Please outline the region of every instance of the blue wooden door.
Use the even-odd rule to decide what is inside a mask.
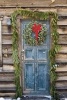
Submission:
[[[43,45],[37,46],[30,46],[27,44],[25,44],[25,40],[23,38],[22,41],[22,50],[24,51],[23,56],[23,73],[24,73],[23,77],[24,83],[23,82],[24,86],[23,85],[24,89],[24,93],[35,94],[49,94],[49,87],[50,89],[49,82],[49,60],[48,56],[49,50],[49,22],[47,21],[38,21],[42,23],[42,24],[46,24],[47,32],[46,40],[45,41]],[[22,23],[22,35],[23,33],[24,28],[25,30],[25,26],[32,20],[23,20]]]

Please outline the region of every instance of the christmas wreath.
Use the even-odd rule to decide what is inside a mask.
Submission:
[[[43,44],[46,38],[46,26],[47,25],[36,22],[30,22],[29,24],[25,26],[25,28],[23,32],[23,36],[25,40],[25,43],[29,45],[39,45]]]

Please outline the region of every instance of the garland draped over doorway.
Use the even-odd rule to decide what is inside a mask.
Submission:
[[[15,77],[16,91],[16,97],[18,97],[22,95],[21,87],[20,82],[21,70],[20,61],[18,53],[19,52],[18,48],[19,44],[18,43],[19,40],[18,35],[18,31],[19,33],[17,26],[17,16],[20,15],[23,19],[26,18],[30,18],[34,20],[48,20],[50,19],[51,34],[51,38],[52,42],[50,52],[49,50],[50,65],[50,92],[52,97],[56,100],[58,100],[57,95],[55,84],[57,77],[55,70],[56,70],[55,61],[55,56],[58,51],[58,46],[59,48],[58,43],[59,33],[57,31],[57,23],[58,17],[56,13],[52,12],[45,12],[31,11],[19,9],[19,10],[14,11],[11,16],[12,30],[13,34],[12,38],[13,52],[13,59],[15,71]]]

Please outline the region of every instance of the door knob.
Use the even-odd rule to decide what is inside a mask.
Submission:
[[[24,52],[24,48],[21,52],[23,53]]]

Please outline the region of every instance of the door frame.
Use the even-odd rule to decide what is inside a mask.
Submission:
[[[22,70],[21,70],[20,84],[22,88],[22,91],[24,91],[25,94],[25,91],[24,91],[24,72],[23,71],[24,70],[24,67],[22,66],[23,65],[23,60],[22,59],[23,59],[23,53],[25,52],[21,50],[24,48],[22,46],[23,45],[22,42],[23,42],[22,34],[21,34],[21,24],[23,22],[22,20],[26,20],[30,18],[23,18],[20,16],[17,17],[17,22],[18,23],[17,26],[18,26],[18,30],[19,32],[18,32],[18,35],[19,37],[18,38],[19,38],[18,44],[19,43],[18,51],[19,51],[19,59],[20,59],[20,65]],[[51,34],[50,34],[50,38],[49,41],[50,41],[50,48],[51,48]],[[51,30],[50,30],[51,28],[50,27],[52,26],[50,26],[50,19],[49,19],[49,26],[50,26],[49,28],[50,28],[49,30],[50,30],[50,33],[51,33]],[[26,92],[27,93],[27,92]]]

